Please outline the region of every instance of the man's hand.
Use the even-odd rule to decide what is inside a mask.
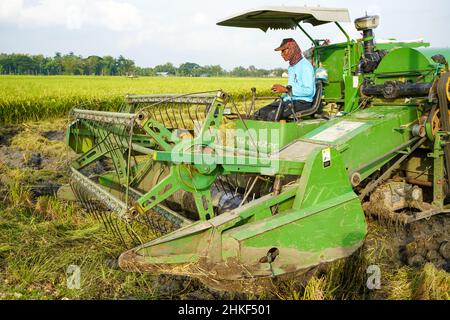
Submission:
[[[288,91],[286,87],[282,85],[278,84],[274,84],[272,87],[272,91],[274,92],[281,93],[287,93]]]

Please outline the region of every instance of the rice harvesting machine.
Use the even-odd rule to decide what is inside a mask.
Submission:
[[[311,109],[293,114],[288,121],[263,121],[252,119],[252,110],[258,98],[253,97],[252,109],[242,112],[231,96],[221,90],[189,94],[127,95],[127,106],[118,112],[107,112],[73,109],[66,137],[67,144],[79,155],[71,164],[71,190],[76,197],[128,245],[128,250],[119,256],[119,266],[124,270],[206,277],[218,281],[244,281],[248,279],[268,278],[303,270],[350,255],[363,244],[367,232],[366,215],[373,215],[403,225],[450,211],[447,201],[450,190],[450,126],[448,109],[450,76],[448,64],[444,56],[438,54],[429,59],[416,48],[430,45],[422,42],[375,41],[373,31],[379,23],[379,16],[367,16],[354,20],[355,28],[363,34],[363,39],[351,40],[339,22],[350,22],[348,10],[316,7],[267,7],[238,14],[221,21],[217,25],[261,29],[301,29],[313,44],[304,54],[317,70],[317,92]],[[302,23],[317,25],[333,23],[348,39],[341,43],[313,39],[303,28]]]

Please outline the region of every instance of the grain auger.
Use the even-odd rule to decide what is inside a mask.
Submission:
[[[293,116],[291,121],[272,122],[252,120],[241,116],[232,98],[222,91],[197,94],[128,96],[129,109],[116,113],[74,109],[67,135],[67,144],[80,155],[72,164],[72,188],[77,197],[115,232],[126,230],[130,237],[141,244],[120,255],[119,264],[123,270],[178,274],[225,281],[272,277],[303,270],[350,255],[363,244],[367,231],[365,214],[381,216],[399,223],[411,223],[450,210],[447,202],[450,166],[449,125],[448,115],[449,85],[448,64],[443,56],[435,56],[430,60],[417,50],[423,43],[390,42],[375,45],[373,32],[379,17],[369,16],[355,20],[355,27],[365,35],[362,40],[352,41],[338,23],[350,21],[346,9],[269,7],[245,12],[221,21],[219,25],[267,30],[299,28],[306,33],[300,23],[305,21],[314,25],[334,23],[347,39],[344,43],[331,44],[310,38],[314,46],[304,54],[320,72],[316,77],[320,84],[315,101],[321,104],[313,114]],[[124,222],[125,228],[112,224],[111,218]]]

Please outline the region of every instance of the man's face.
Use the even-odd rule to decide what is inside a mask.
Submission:
[[[290,49],[287,47],[285,48],[282,50],[281,49],[281,54],[282,58],[286,61],[288,61],[290,57]]]

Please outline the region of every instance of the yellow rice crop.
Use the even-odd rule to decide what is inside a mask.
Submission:
[[[124,102],[124,95],[129,94],[146,94],[185,93],[198,92],[222,89],[241,101],[245,95],[248,101],[251,96],[250,87],[256,87],[258,95],[270,95],[270,88],[273,83],[282,83],[287,80],[268,78],[212,78],[152,77],[129,78],[121,77],[66,76],[0,76],[0,123],[18,123],[27,120],[37,120],[66,115],[71,108],[78,106],[90,109],[117,111]]]

